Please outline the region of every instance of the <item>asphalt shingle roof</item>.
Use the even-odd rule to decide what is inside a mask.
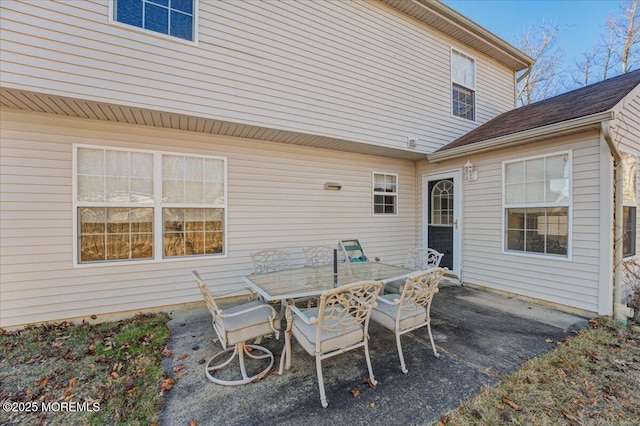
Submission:
[[[435,152],[440,152],[511,134],[606,111],[612,108],[640,83],[640,69],[619,76],[535,103],[506,112],[496,117],[441,148]]]

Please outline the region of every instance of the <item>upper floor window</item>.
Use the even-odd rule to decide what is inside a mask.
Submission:
[[[397,214],[397,200],[398,196],[397,189],[397,174],[375,173],[374,171],[373,176],[373,211],[374,215],[393,215]]]
[[[453,49],[451,51],[451,70],[452,92],[452,115],[474,121],[475,121],[475,59]]]
[[[622,153],[623,169],[623,237],[623,256],[632,256],[636,254],[636,231],[637,209],[637,159],[633,154]]]
[[[88,146],[77,146],[75,158],[75,217],[77,234],[77,263],[88,263],[162,259],[182,257],[225,255],[226,189],[226,162],[224,158],[185,155],[148,151],[138,151]]]
[[[569,256],[569,250],[571,190],[571,161],[569,152],[544,156],[503,163],[504,224],[504,250],[509,251],[550,255]]]
[[[194,41],[194,33],[195,21],[194,17],[195,5],[195,0],[115,0],[114,15],[115,21],[163,34],[191,41]]]

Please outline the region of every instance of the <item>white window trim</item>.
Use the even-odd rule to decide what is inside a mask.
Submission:
[[[372,215],[378,217],[385,217],[398,216],[399,204],[399,181],[398,174],[394,173],[385,172],[373,171],[371,177],[372,190],[371,207]],[[387,213],[375,213],[375,195],[391,195],[395,196],[395,211],[393,214]],[[375,191],[375,176],[377,175],[394,176],[396,183],[396,191],[392,193],[383,193]]]
[[[198,46],[199,25],[198,26],[199,18],[199,4],[200,0],[194,0],[193,27],[193,40],[189,40],[165,34],[120,22],[114,19],[115,9],[115,2],[111,0],[109,3],[109,15],[108,19],[109,23],[115,26],[142,34],[159,38],[163,40],[169,40],[193,46]]]
[[[629,155],[635,158],[636,166],[636,203],[625,202],[623,196],[623,207],[636,207],[636,241],[635,254],[626,256],[623,255],[623,260],[628,261],[640,257],[640,251],[639,253],[640,246],[638,243],[638,220],[640,216],[639,208],[640,204],[640,169],[639,171],[640,163],[640,159],[638,154],[630,151],[621,150],[622,155]]]
[[[127,265],[202,260],[214,260],[228,257],[228,174],[227,157],[178,152],[127,148],[102,145],[78,144],[73,144],[72,161],[72,176],[73,242],[72,246],[73,262],[73,267],[83,268],[88,267],[120,267]],[[98,149],[103,149],[115,151],[134,152],[153,154],[154,160],[153,171],[154,203],[135,204],[135,207],[152,207],[154,211],[153,238],[153,246],[154,258],[148,259],[81,263],[79,259],[78,228],[78,206],[77,196],[78,152],[79,148]],[[224,164],[224,203],[219,205],[207,207],[208,208],[224,208],[224,214],[224,243],[224,252],[220,254],[196,256],[164,257],[163,244],[164,239],[162,215],[164,207],[180,207],[173,203],[162,204],[162,155],[176,155],[184,157],[205,158],[222,160]]]
[[[450,116],[455,119],[468,123],[473,123],[477,122],[477,88],[477,66],[478,62],[476,57],[468,53],[463,50],[453,46],[450,46],[450,54],[449,58],[450,62],[449,103]],[[474,93],[474,103],[473,107],[474,109],[473,120],[458,116],[453,113],[453,85],[454,83],[473,91]],[[454,82],[453,73],[453,52],[466,56],[474,61],[474,70],[473,87],[469,87],[460,83]]]
[[[501,252],[506,255],[549,260],[568,261],[572,261],[572,244],[573,240],[572,236],[573,210],[573,150],[566,150],[508,160],[502,161],[501,193],[502,191],[501,228]],[[512,163],[525,161],[554,156],[568,154],[569,172],[569,190],[568,211],[567,255],[541,254],[539,253],[514,251],[506,250],[506,208],[539,208],[553,206],[548,203],[525,204],[507,204],[505,200],[506,196],[505,186],[506,172],[506,165]],[[557,205],[557,207],[566,207],[563,205]]]

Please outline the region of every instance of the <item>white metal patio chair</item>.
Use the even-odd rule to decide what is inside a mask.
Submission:
[[[308,247],[303,249],[303,253],[305,258],[305,266],[315,267],[320,266],[332,265],[334,261],[334,251],[333,247],[320,245],[321,246],[314,246]]]
[[[432,268],[439,267],[443,254],[432,248],[417,248],[409,250],[404,267],[418,271],[423,271]],[[384,293],[392,293],[401,294],[405,280],[396,280],[398,281],[388,282],[384,289]]]
[[[285,345],[280,362],[279,374],[283,373],[283,367],[287,369],[291,368],[291,336],[293,335],[300,344],[310,355],[315,356],[319,390],[321,403],[324,408],[328,406],[325,390],[321,362],[322,360],[357,348],[364,347],[365,355],[371,383],[376,384],[371,364],[368,345],[368,328],[370,316],[378,295],[382,287],[382,282],[370,281],[363,281],[345,285],[322,293],[318,307],[305,310],[289,305],[286,310],[287,326],[285,333]]]
[[[245,344],[247,340],[259,339],[265,335],[274,333],[277,340],[279,337],[280,321],[274,308],[266,303],[256,300],[239,304],[224,310],[220,309],[208,287],[201,278],[198,272],[194,270],[192,274],[212,315],[213,327],[223,348],[223,350],[214,355],[205,365],[205,373],[207,378],[215,383],[232,386],[245,384],[263,377],[269,372],[274,363],[273,353],[264,347],[254,344]],[[229,380],[213,376],[220,370],[232,363],[237,358],[240,368],[241,378]],[[270,359],[267,367],[250,376],[247,372],[245,356],[255,360]],[[226,360],[216,364],[213,363],[227,353],[232,353]],[[225,296],[245,290],[245,288],[223,294]]]
[[[276,249],[267,249],[252,254],[250,255],[254,266],[255,273],[258,274],[280,271],[290,269],[290,257],[288,253],[284,251]]]
[[[446,269],[437,267],[417,273],[407,278],[402,294],[386,294],[378,297],[379,302],[372,312],[371,319],[388,329],[395,332],[398,352],[403,373],[408,373],[404,360],[401,343],[401,336],[418,328],[426,326],[435,357],[440,357],[435,346],[430,324],[430,309],[434,295],[439,291],[438,287]]]

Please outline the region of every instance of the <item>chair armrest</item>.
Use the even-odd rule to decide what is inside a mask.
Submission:
[[[317,323],[318,318],[314,317],[309,318],[303,311],[294,305],[288,305],[287,308],[288,311],[292,311],[302,320],[307,324],[311,325]]]
[[[387,300],[386,298],[378,297],[376,300],[376,301],[385,303],[389,305],[396,305],[400,303],[400,295],[398,295],[398,298],[394,298],[394,300],[392,301]]]
[[[233,294],[243,292],[241,291],[246,291],[251,295],[256,295],[255,291],[248,286],[244,286],[239,288],[223,292],[219,292],[212,295],[216,298],[223,297],[233,295]]]
[[[254,306],[229,314],[226,314],[223,309],[220,313],[220,317],[224,318],[230,318],[245,314],[254,311],[261,309],[266,309],[270,310],[272,314],[272,318],[275,318],[277,314],[274,308],[267,304],[260,304],[262,305]]]

